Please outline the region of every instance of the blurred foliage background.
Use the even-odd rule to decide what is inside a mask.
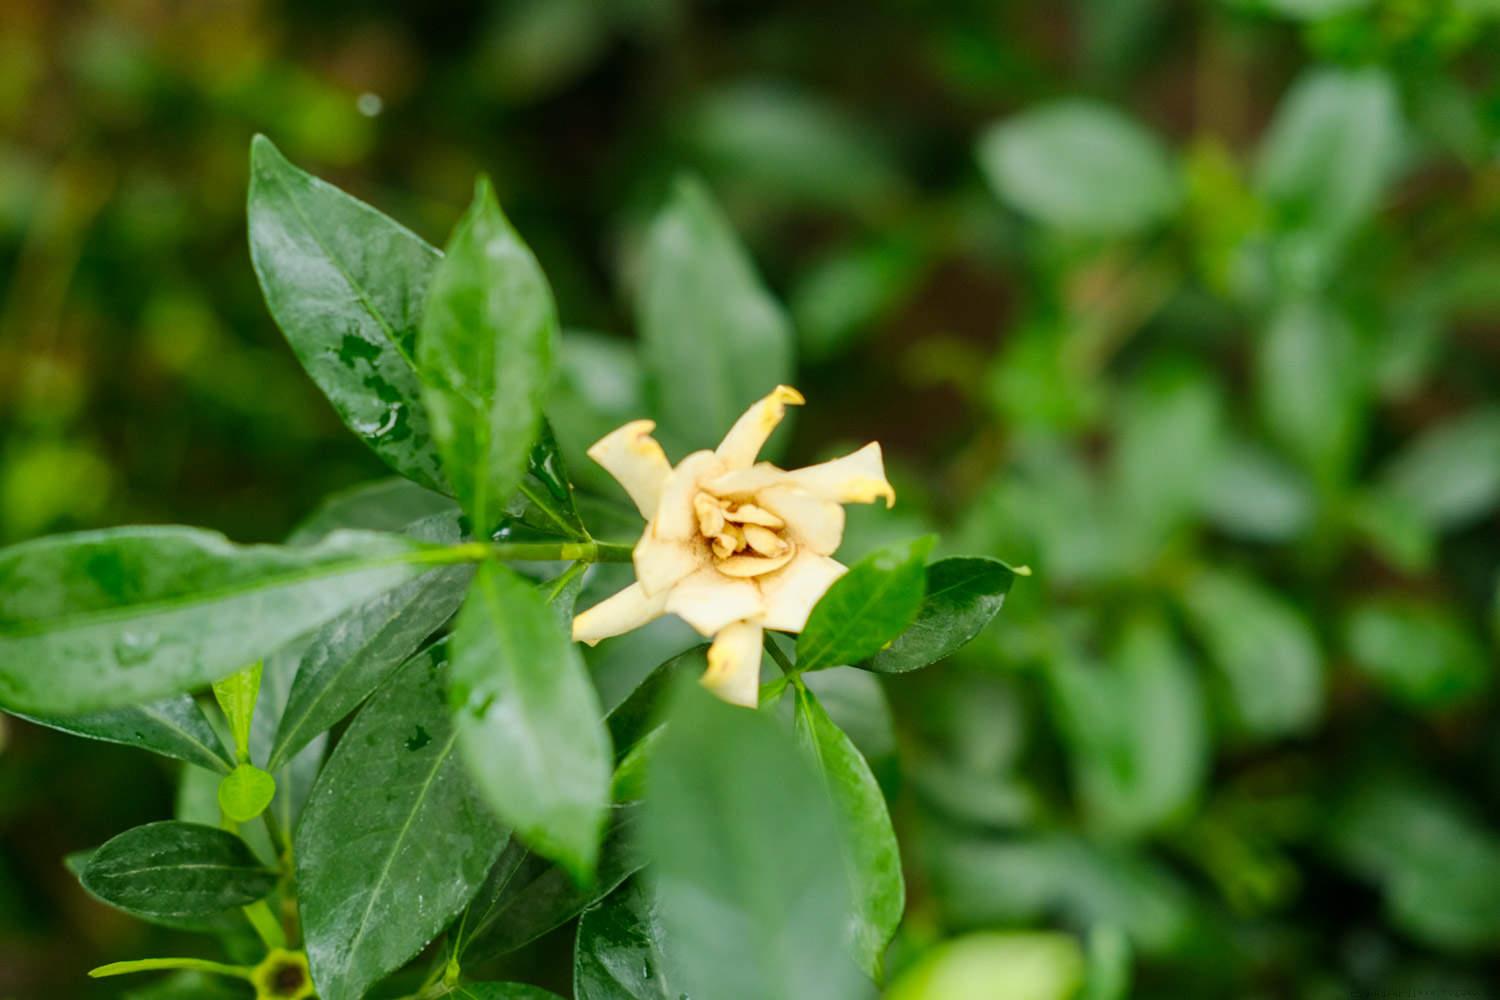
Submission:
[[[577,449],[642,406],[630,337],[632,259],[642,219],[679,171],[697,172],[725,206],[796,326],[806,408],[788,451],[808,459],[860,438],[882,440],[902,500],[893,514],[859,512],[844,554],[936,527],[949,551],[994,555],[1034,567],[992,629],[951,663],[882,685],[849,685],[847,708],[891,795],[907,855],[910,913],[889,962],[911,997],[961,996],[952,983],[1033,970],[1008,996],[1063,996],[1086,963],[1094,984],[1132,967],[1136,997],[1492,996],[1500,979],[1500,740],[1494,682],[1500,613],[1500,4],[1492,0],[1074,0],[1064,3],[571,0],[279,3],[244,0],[0,1],[0,541],[126,521],[203,523],[244,541],[279,539],[329,491],[384,474],[300,371],[261,303],[244,244],[247,141],[265,131],[295,160],[440,242],[483,170],[551,276],[569,336],[553,414],[584,485],[598,485]],[[6,720],[0,763],[0,997],[119,996],[120,985],[81,985],[83,968],[170,945],[171,937],[87,901],[59,858],[172,810],[173,773],[158,761]],[[595,657],[600,686],[616,695],[683,636],[663,630]],[[537,982],[566,979],[566,936],[531,960]]]

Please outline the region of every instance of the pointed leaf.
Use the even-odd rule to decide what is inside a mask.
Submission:
[[[769,997],[813,997],[834,1000],[863,996],[862,978],[846,950],[851,911],[845,861],[839,848],[840,828],[824,785],[781,726],[769,716],[725,704],[689,681],[680,686],[649,769],[643,839],[655,879],[668,959],[676,987],[690,996],[734,1000],[762,1000]]]
[[[827,785],[843,830],[850,872],[854,910],[850,928],[854,952],[862,968],[873,977],[880,975],[884,953],[904,914],[905,890],[898,844],[883,794],[863,755],[835,724],[813,694],[802,686],[797,689],[795,722],[798,739],[811,756]]]
[[[679,1000],[684,994],[676,985],[663,953],[665,934],[657,904],[648,879],[636,876],[598,905],[585,912],[579,923],[576,939],[574,973],[574,993],[577,1000]]]
[[[486,534],[498,523],[522,479],[541,424],[542,401],[550,376],[558,327],[551,291],[537,261],[505,218],[487,182],[479,182],[473,202],[448,243],[446,255],[433,278],[422,321],[417,357],[426,381],[423,392],[448,483],[473,522],[476,534]]]
[[[858,663],[878,653],[912,623],[922,606],[925,586],[925,561],[935,539],[927,537],[883,547],[862,559],[832,585],[812,611],[797,641],[797,666],[807,670]]]
[[[1015,572],[1000,560],[982,557],[953,557],[933,563],[925,568],[925,591],[921,607],[912,624],[892,642],[861,665],[879,673],[901,673],[922,668],[950,656],[977,636],[999,612],[1015,578]]]
[[[568,638],[552,609],[533,585],[499,564],[482,565],[454,627],[452,697],[460,745],[470,771],[490,806],[535,851],[560,862],[580,880],[589,878],[597,856],[599,836],[609,806],[612,754],[597,697],[576,646]]]
[[[363,996],[368,987],[406,962],[435,937],[481,885],[506,836],[480,798],[458,756],[446,700],[446,647],[440,644],[412,658],[377,693],[344,734],[320,776],[296,834],[297,875],[308,957],[321,998],[347,1000]]]
[[[235,763],[194,698],[185,694],[146,704],[64,717],[40,716],[17,712],[12,713],[31,722],[71,734],[113,743],[135,746],[221,773],[227,773]]]
[[[444,480],[420,394],[420,377],[415,364],[415,341],[425,294],[441,255],[421,239],[381,213],[292,165],[264,135],[252,141],[248,219],[251,256],[267,305],[307,373],[329,399],[345,423],[395,471],[428,487],[439,488]]]
[[[79,878],[89,892],[124,911],[145,917],[178,920],[213,916],[265,897],[275,886],[278,874],[257,861],[241,838],[215,827],[165,820],[131,829],[111,839],[92,853]]]
[[[654,218],[646,238],[636,309],[642,352],[662,442],[672,452],[714,447],[719,436],[755,401],[791,377],[793,340],[788,319],[757,277],[751,261],[706,189],[699,182],[679,179],[667,203]]]
[[[343,531],[311,547],[236,546],[217,533],[182,527],[138,527],[54,536],[0,550],[0,705],[46,714],[75,713],[150,701],[209,684],[270,653],[348,609],[426,572],[447,554],[399,536]]]

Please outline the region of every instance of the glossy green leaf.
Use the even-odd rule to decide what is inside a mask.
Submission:
[[[452,701],[459,743],[471,774],[491,808],[536,852],[563,863],[581,882],[592,874],[608,806],[612,755],[598,700],[579,653],[541,594],[532,584],[497,563],[482,565],[455,624],[452,641]]]
[[[692,682],[680,684],[648,774],[643,837],[655,882],[674,985],[690,996],[737,1000],[803,996],[832,1000],[863,996],[863,981],[847,951],[851,905],[839,823],[823,783],[777,722],[765,715],[722,703]]]
[[[1128,625],[1107,666],[1090,664],[1071,656],[1051,662],[1048,676],[1057,716],[1066,739],[1076,788],[1090,824],[1108,837],[1139,837],[1188,816],[1207,776],[1210,759],[1209,726],[1205,703],[1192,664],[1186,660],[1164,623],[1147,619]]]
[[[1031,110],[991,127],[978,141],[978,159],[990,184],[1009,204],[1047,226],[1076,233],[1104,236],[1126,235],[1158,223],[1175,210],[1181,196],[1171,160],[1159,141],[1135,122],[1104,104],[1082,100],[1065,100]]]
[[[645,864],[636,841],[638,834],[638,806],[613,806],[610,827],[603,840],[593,882],[582,886],[565,869],[538,856],[513,839],[470,908],[466,924],[467,938],[464,944],[464,961],[473,962],[514,951],[559,926],[609,894]]]
[[[1310,232],[1316,240],[1339,238],[1374,211],[1400,160],[1403,127],[1398,95],[1387,73],[1376,67],[1351,70],[1322,67],[1308,71],[1282,99],[1261,150],[1257,171],[1257,186],[1276,208],[1284,226]]]
[[[562,1000],[556,994],[536,986],[522,983],[476,982],[464,982],[455,986],[450,993],[445,994],[460,1000]]]
[[[860,560],[833,584],[814,607],[797,641],[797,666],[807,670],[859,663],[877,654],[912,624],[923,604],[925,581],[925,560],[935,540],[930,535],[918,539],[881,548]]]
[[[526,472],[527,460],[540,429],[542,401],[550,376],[558,324],[551,292],[538,263],[502,213],[487,181],[478,183],[473,203],[454,231],[430,286],[416,353],[425,378],[423,392],[448,483],[470,517],[478,535],[495,527]]]
[[[111,839],[92,853],[79,878],[89,892],[124,911],[145,917],[178,920],[209,917],[262,898],[274,888],[278,874],[259,862],[240,838],[217,827],[175,821],[161,821],[134,828]]]
[[[668,201],[651,222],[644,247],[636,309],[642,356],[661,441],[671,454],[712,447],[748,406],[791,378],[793,337],[787,317],[759,280],[747,254],[706,189],[694,180],[678,179]]]
[[[458,541],[461,536],[460,524],[461,510],[453,499],[404,479],[388,478],[359,485],[328,497],[292,531],[287,540],[290,545],[311,545],[337,530],[356,530],[411,534],[424,540],[446,542]]]
[[[1069,935],[1053,932],[985,932],[969,934],[938,945],[906,972],[887,994],[887,1000],[950,1000],[962,997],[1003,997],[1007,1000],[1074,1000],[1084,980],[1084,959],[1077,941]]]
[[[1306,731],[1321,715],[1324,697],[1323,657],[1310,626],[1291,604],[1250,577],[1227,571],[1214,570],[1197,573],[1187,584],[1183,598],[1189,621],[1224,682],[1224,701],[1231,723],[1251,737],[1271,737]]]
[[[925,589],[920,609],[911,624],[888,645],[862,664],[868,669],[882,673],[902,673],[922,668],[946,658],[974,639],[999,612],[1014,581],[1015,572],[999,560],[982,557],[951,557],[925,567]]]
[[[445,567],[379,596],[325,625],[303,646],[272,749],[269,766],[277,768],[319,734],[328,730],[360,703],[454,614],[463,600],[473,573],[471,566]]]
[[[234,761],[194,698],[185,694],[147,704],[61,717],[32,715],[18,712],[12,713],[31,722],[71,734],[113,743],[134,746],[177,759],[220,773],[227,773],[234,765]]]
[[[574,993],[576,1000],[678,1000],[685,994],[678,988],[663,952],[666,934],[649,879],[638,877],[630,880],[599,904],[585,912],[578,925],[574,964]]]
[[[854,953],[863,969],[874,978],[880,974],[885,950],[902,918],[905,905],[905,889],[899,848],[883,794],[865,759],[847,735],[833,722],[816,697],[803,686],[796,691],[795,727],[799,741],[809,753],[825,781],[843,829],[853,900],[852,941]]]
[[[242,763],[220,781],[218,788],[217,799],[224,816],[235,823],[247,823],[262,814],[270,803],[276,792],[276,784],[272,775],[257,767]]]
[[[443,478],[420,393],[421,378],[415,362],[415,342],[427,290],[440,257],[436,250],[387,216],[290,164],[267,138],[258,135],[252,144],[248,216],[251,256],[268,307],[308,374],[329,399],[344,422],[394,470],[426,486],[440,488]]]
[[[1500,506],[1500,408],[1486,407],[1439,425],[1416,438],[1381,471],[1382,488],[1413,509],[1434,529],[1452,530],[1465,527]]]
[[[468,903],[505,843],[504,832],[484,804],[456,752],[457,735],[450,722],[446,693],[446,647],[440,644],[412,658],[375,695],[346,731],[322,772],[296,832],[297,877],[307,952],[320,996],[328,1000],[362,997],[371,985],[418,953]]]
[[[82,712],[155,700],[217,681],[349,609],[426,572],[449,554],[398,536],[343,531],[309,547],[236,546],[214,532],[179,527],[141,527],[54,536],[0,550],[0,704],[45,714]]]
[[[577,511],[569,470],[549,422],[544,419],[527,459],[526,473],[522,478],[517,494],[509,501],[497,537],[517,541],[526,537],[584,539],[590,537]]]
[[[1344,621],[1345,645],[1354,664],[1394,696],[1419,708],[1441,708],[1471,699],[1487,687],[1494,669],[1485,648],[1457,617],[1440,605],[1393,598],[1376,598],[1363,601],[1352,609]]]

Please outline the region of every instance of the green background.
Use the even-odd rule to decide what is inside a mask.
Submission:
[[[896,727],[863,734],[903,837],[910,901],[892,972],[943,957],[939,941],[978,929],[1060,929],[1089,937],[1093,962],[1129,940],[1138,996],[1485,996],[1500,969],[1500,735],[1494,701],[1500,555],[1500,6],[1489,0],[1074,0],[1070,3],[653,3],[646,0],[539,0],[513,4],[0,3],[0,541],[130,521],[205,524],[242,541],[279,540],[329,491],[385,474],[304,376],[262,304],[245,245],[248,139],[263,131],[290,157],[441,244],[482,170],[548,274],[560,306],[575,414],[609,428],[622,395],[607,360],[630,337],[642,225],[681,172],[697,173],[726,209],[797,329],[797,386],[809,397],[786,445],[792,461],[880,439],[901,501],[894,512],[852,511],[846,561],[880,542],[940,530],[943,553],[989,554],[1034,567],[994,626],[950,664],[884,682]],[[5,720],[0,758],[0,997],[114,996],[131,986],[81,983],[80,971],[105,960],[198,947],[93,904],[61,865],[61,856],[171,812],[173,771],[155,759]],[[1077,977],[1054,937],[994,942],[994,962],[1040,964],[1032,988]],[[566,933],[510,968],[517,977],[564,988]]]

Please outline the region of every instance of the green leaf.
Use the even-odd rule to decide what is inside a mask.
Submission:
[[[457,735],[450,722],[446,694],[446,646],[440,644],[412,658],[379,690],[343,735],[320,777],[296,833],[297,876],[307,952],[320,996],[328,1000],[363,997],[368,987],[418,953],[472,897],[505,843],[505,834],[485,806],[456,753]]]
[[[462,1000],[562,1000],[556,994],[536,986],[522,983],[465,982],[457,985],[446,995]]]
[[[319,734],[329,729],[358,705],[453,615],[463,600],[474,571],[470,566],[446,567],[390,591],[337,618],[320,629],[300,651],[294,677],[272,748],[269,767],[280,767]]]
[[[560,862],[580,881],[587,881],[595,865],[601,828],[608,810],[612,754],[597,697],[578,651],[535,586],[504,567],[488,562],[481,567],[455,624],[452,641],[452,700],[459,743],[471,773],[491,808],[535,851]]]
[[[1305,230],[1315,242],[1337,242],[1375,210],[1399,163],[1404,131],[1396,89],[1384,70],[1373,67],[1354,70],[1318,67],[1300,78],[1280,103],[1259,155],[1256,180],[1260,192],[1276,207],[1284,228]]]
[[[455,229],[429,290],[418,343],[418,359],[425,378],[423,393],[448,482],[473,523],[476,534],[487,534],[498,522],[526,472],[527,460],[541,425],[541,406],[550,375],[558,327],[553,296],[537,261],[503,215],[487,181],[478,182],[471,206]]]
[[[855,564],[833,584],[814,607],[797,641],[797,666],[804,671],[857,663],[876,655],[911,624],[923,606],[926,557],[935,540],[930,535],[915,540],[882,547]]]
[[[606,898],[602,903],[586,911],[579,923],[576,938],[574,969],[574,993],[576,1000],[678,1000],[685,994],[675,986],[673,974],[663,953],[666,935],[649,880],[636,876]]]
[[[915,620],[887,646],[861,665],[879,673],[903,673],[922,668],[946,658],[974,639],[999,612],[1015,578],[1014,570],[998,560],[984,557],[951,557],[926,566],[924,596]]]
[[[879,976],[885,951],[902,918],[905,905],[905,890],[899,848],[883,794],[865,759],[847,735],[833,722],[816,698],[805,686],[797,687],[795,724],[799,741],[810,754],[825,780],[844,833],[854,905],[852,928],[853,950],[863,969],[873,977]]]
[[[449,554],[398,536],[342,531],[310,547],[236,546],[217,533],[182,527],[139,527],[53,536],[0,550],[0,705],[43,714],[77,713],[155,700],[217,681],[349,609],[428,571],[432,562],[449,558]]]
[[[697,182],[679,178],[666,205],[655,215],[646,237],[636,308],[642,355],[655,414],[661,423],[657,434],[670,453],[715,447],[719,438],[752,403],[792,377],[792,332],[784,313],[759,280],[746,253],[705,187]]]
[[[1210,763],[1209,727],[1204,700],[1194,671],[1163,622],[1143,618],[1128,625],[1107,668],[1085,663],[1070,654],[1052,662],[1048,675],[1058,720],[1065,735],[1076,785],[1089,823],[1107,837],[1138,837],[1185,818],[1202,788]]]
[[[1486,649],[1455,615],[1442,606],[1395,598],[1376,598],[1363,601],[1351,610],[1344,622],[1345,645],[1354,664],[1394,696],[1419,708],[1441,708],[1467,701],[1485,689],[1492,671]]]
[[[1419,941],[1450,952],[1491,951],[1500,940],[1500,836],[1477,820],[1466,805],[1423,778],[1379,772],[1355,784],[1347,798],[1336,806],[1324,825],[1334,857],[1346,867],[1382,886],[1392,920]]]
[[[804,269],[788,296],[798,338],[799,355],[807,361],[825,361],[844,352],[865,336],[874,334],[879,323],[911,295],[927,270],[927,253],[914,237],[883,234],[878,240],[841,246]]]
[[[307,373],[329,399],[344,422],[395,471],[426,486],[440,489],[443,478],[420,393],[421,377],[415,362],[415,342],[427,289],[440,258],[436,250],[387,216],[290,164],[267,138],[258,135],[252,143],[248,219],[251,256],[266,303]]]
[[[646,412],[641,364],[633,342],[583,330],[568,329],[563,332],[556,380],[549,396],[547,414],[576,483],[605,495],[624,495],[616,480],[586,456],[586,450],[605,435]]]
[[[1250,577],[1229,571],[1211,570],[1198,573],[1188,583],[1183,598],[1190,622],[1225,683],[1225,701],[1230,721],[1250,737],[1275,737],[1306,731],[1321,715],[1324,697],[1323,659],[1315,637],[1307,622],[1291,604]]]
[[[887,1000],[947,1000],[964,997],[1002,997],[1006,1000],[1074,1000],[1084,980],[1084,957],[1077,941],[1069,935],[1053,932],[984,932],[971,934],[943,943],[930,951],[898,981],[886,995]]]
[[[1158,538],[1198,510],[1211,485],[1220,451],[1225,404],[1222,388],[1209,374],[1199,368],[1178,363],[1159,363],[1135,377],[1124,396],[1118,417],[1118,435],[1110,469],[1116,495],[1133,523]]]
[[[645,864],[637,844],[638,806],[615,806],[612,810],[611,826],[603,841],[593,883],[580,886],[563,867],[537,856],[513,839],[470,908],[467,929],[470,937],[463,943],[463,961],[473,963],[519,949],[604,898]]]
[[[1500,505],[1500,407],[1485,407],[1426,431],[1397,455],[1381,473],[1382,488],[1415,510],[1434,529],[1453,530],[1465,527]]]
[[[519,486],[519,491],[506,505],[506,515],[496,536],[516,541],[524,537],[586,539],[589,535],[577,511],[567,465],[549,423],[544,419],[541,423],[536,440],[528,456],[526,473]]]
[[[766,715],[721,703],[692,682],[681,683],[649,770],[643,838],[656,883],[668,961],[676,987],[690,996],[737,1000],[803,996],[831,1000],[863,996],[863,981],[846,950],[851,911],[845,861],[839,846],[841,830],[824,785],[778,723]]]
[[[261,680],[262,662],[257,662],[213,684],[212,688],[215,698],[229,725],[237,756],[240,761],[247,761],[249,757],[249,738]]]
[[[1325,483],[1342,483],[1357,456],[1363,433],[1367,394],[1353,333],[1345,319],[1320,302],[1304,301],[1284,306],[1276,312],[1257,347],[1257,392],[1261,414],[1270,433],[1288,454]]]
[[[1204,513],[1214,526],[1234,536],[1259,541],[1280,541],[1296,537],[1309,529],[1316,512],[1316,500],[1305,478],[1290,464],[1255,445],[1240,440],[1227,446],[1215,463],[1204,500]]]
[[[163,821],[136,827],[114,837],[92,853],[79,878],[89,892],[123,911],[143,917],[179,920],[213,916],[265,897],[275,886],[278,874],[256,860],[243,840],[228,832],[214,827],[175,821]]]
[[[358,530],[391,533],[409,533],[426,541],[457,542],[461,536],[460,524],[461,510],[452,499],[404,479],[390,478],[362,484],[329,496],[288,535],[288,544],[299,545],[313,544],[337,530]]]
[[[10,713],[31,722],[74,735],[141,748],[221,773],[228,773],[235,763],[194,698],[185,694],[147,704],[63,717],[42,716],[16,712]]]
[[[1138,124],[1108,106],[1090,101],[1073,99],[1056,102],[992,126],[978,140],[978,159],[990,184],[1006,202],[1045,225],[1064,231],[1107,237],[1128,235],[1162,221],[1177,208],[1181,192],[1171,159],[1158,140]]]
[[[217,794],[219,806],[226,817],[236,823],[247,823],[262,814],[275,796],[276,783],[272,775],[250,764],[242,763],[220,781]]]

